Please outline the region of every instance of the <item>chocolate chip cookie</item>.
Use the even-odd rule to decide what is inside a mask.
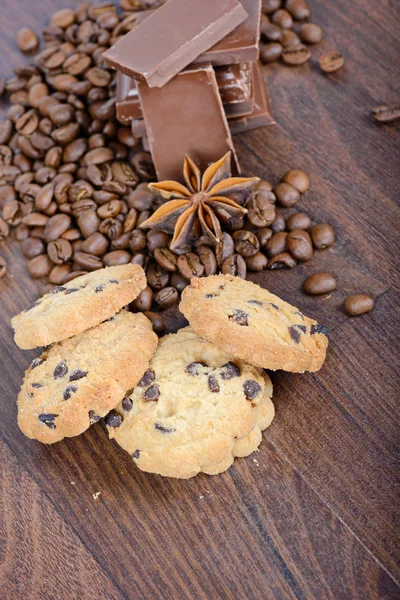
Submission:
[[[260,370],[239,360],[233,361],[222,351],[196,334],[191,328],[187,327],[175,334],[163,337],[148,369],[129,397],[125,397],[115,410],[105,418],[110,437],[116,440],[132,457],[139,468],[145,471],[178,478],[190,478],[201,472],[212,474],[221,473],[231,466],[235,457],[249,456],[261,442],[261,432],[273,421],[274,409],[271,401],[272,385],[267,375]]]
[[[127,392],[133,388],[142,377],[157,346],[157,336],[153,333],[151,323],[144,315],[122,311],[109,320],[74,337],[53,345],[38,358],[34,360],[26,373],[22,387],[18,397],[18,419],[19,427],[27,437],[49,444],[80,434],[106,414],[118,404]]]
[[[252,282],[228,275],[218,275],[205,278],[193,278],[190,285],[183,291],[180,309],[196,332],[217,346],[229,355],[260,367],[272,370],[282,369],[293,372],[316,371],[320,369],[325,359],[328,344],[327,331],[325,327],[318,325],[316,321],[305,316],[296,308]]]
[[[11,323],[15,333],[15,341],[20,348],[27,349],[44,346],[67,339],[108,319],[126,305],[133,301],[146,286],[146,278],[143,270],[139,265],[128,264],[101,269],[80,277],[64,285],[55,287],[30,307],[12,319]]]

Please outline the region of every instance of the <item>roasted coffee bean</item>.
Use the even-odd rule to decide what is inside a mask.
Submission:
[[[270,238],[272,237],[273,233],[272,229],[268,228],[261,228],[256,231],[256,235],[260,243],[260,248],[265,247],[265,246]]]
[[[265,255],[261,252],[257,252],[256,254],[250,257],[245,258],[247,269],[251,271],[257,272],[266,269],[268,261]]]
[[[132,303],[133,307],[138,311],[143,312],[151,310],[153,295],[152,289],[148,285]]]
[[[65,278],[71,273],[71,266],[66,264],[60,265],[55,265],[49,274],[48,279],[51,284],[56,285],[60,285],[65,282]]]
[[[87,238],[94,233],[100,229],[108,220],[102,222],[94,210],[87,210],[78,216],[77,223],[80,230],[84,238]],[[109,232],[109,228],[107,222],[107,228],[105,225],[101,233]]]
[[[21,242],[28,237],[29,237],[29,228],[23,224],[19,224],[14,230],[14,235],[15,239],[19,242]]]
[[[270,226],[273,232],[274,233],[278,233],[284,231],[286,227],[286,224],[285,219],[282,214],[277,214],[273,222]]]
[[[275,42],[271,42],[267,44],[262,44],[260,48],[260,59],[263,64],[268,64],[275,61],[279,59],[281,55],[283,50],[283,46],[279,43]]]
[[[223,262],[221,270],[223,274],[228,274],[240,277],[244,279],[246,278],[246,273],[247,269],[246,267],[246,263],[243,257],[238,254],[233,254],[226,258]]]
[[[52,139],[58,144],[63,145],[69,144],[71,142],[76,139],[79,134],[79,130],[80,128],[78,123],[70,123],[60,127],[54,130],[51,135]],[[87,154],[84,156],[87,157]]]
[[[121,202],[117,198],[103,204],[97,209],[97,213],[99,217],[103,219],[116,217],[120,213],[121,209]]]
[[[286,222],[286,227],[289,232],[296,229],[301,229],[306,230],[311,227],[311,220],[309,216],[305,213],[301,212],[297,212],[290,216]]]
[[[317,273],[308,277],[305,281],[303,285],[303,290],[306,294],[311,295],[318,295],[330,293],[336,289],[337,285],[336,279],[332,275],[328,273]]]
[[[234,253],[234,241],[231,235],[224,231],[223,236],[222,247],[220,255],[218,258],[219,263],[223,262],[223,261]]]
[[[61,238],[57,240],[50,242],[47,247],[47,251],[49,256],[51,260],[54,264],[62,264],[68,262],[72,256],[72,245],[66,240]]]
[[[265,251],[268,257],[271,258],[286,251],[287,247],[287,240],[288,236],[287,232],[282,231],[272,235],[265,245]]]
[[[21,242],[21,249],[24,256],[28,259],[30,259],[44,253],[46,248],[44,243],[42,239],[36,238],[28,237]]]
[[[149,231],[146,235],[147,245],[149,252],[154,252],[158,248],[165,247],[169,245],[169,238],[168,234],[162,231],[155,229]]]
[[[314,247],[318,249],[324,249],[328,248],[332,246],[335,240],[335,234],[334,230],[332,226],[328,224],[317,224],[312,227],[311,232],[311,237]]]
[[[89,80],[91,84],[97,87],[107,87],[111,79],[111,74],[110,72],[98,67],[94,67],[85,72],[85,77]]]
[[[49,274],[53,266],[54,266],[50,259],[47,255],[43,254],[35,257],[28,262],[28,271],[31,277],[35,279],[47,277]]]
[[[91,150],[84,155],[84,161],[86,165],[100,165],[113,159],[114,155],[111,149],[104,147]]]
[[[249,231],[245,230],[240,230],[234,232],[232,236],[234,240],[235,247],[235,251],[242,256],[247,257],[253,256],[259,251],[260,245],[259,241],[255,234]]]
[[[302,45],[298,45],[294,46],[288,46],[283,49],[282,56],[284,62],[289,65],[294,66],[298,66],[303,64],[309,60],[311,56],[311,52],[306,46]]]
[[[130,248],[133,253],[139,252],[145,248],[146,248],[146,245],[147,241],[145,233],[141,230],[140,229],[136,229],[131,233],[130,242]]]
[[[179,273],[179,272],[176,271],[171,274],[170,281],[170,285],[171,285],[176,288],[179,293],[181,293],[189,284],[188,280]]]
[[[328,52],[324,54],[318,59],[318,63],[321,70],[325,73],[330,73],[335,72],[339,70],[343,67],[345,61],[343,55],[339,51],[335,50],[335,51]]]
[[[264,191],[260,190],[253,193],[247,205],[248,211],[248,219],[253,226],[262,228],[267,227],[272,224],[276,216],[275,207],[276,196],[270,191]]]
[[[44,227],[34,227],[30,229],[30,233],[31,237],[42,239],[44,239]]]
[[[279,9],[280,9],[282,2],[282,0],[262,0],[262,12],[267,15],[273,13]]]
[[[73,10],[65,8],[67,9],[61,9],[52,15],[50,22],[50,25],[54,27],[58,27],[63,29],[67,28],[74,23],[75,16]]]
[[[74,140],[65,146],[63,154],[63,162],[76,162],[80,160],[87,150],[87,141],[83,138],[79,138]]]
[[[41,213],[36,212],[32,212],[22,218],[22,223],[29,226],[33,227],[38,226],[46,226],[47,222],[49,221],[49,217]]]
[[[130,239],[130,233],[127,233],[123,234],[114,240],[111,241],[110,249],[113,250],[127,250],[129,249]]]
[[[47,242],[53,241],[61,237],[64,232],[71,226],[71,219],[68,215],[64,214],[57,214],[50,218],[47,223],[44,232],[44,237]]]
[[[310,184],[310,180],[308,175],[304,171],[297,169],[293,169],[288,171],[283,178],[283,182],[289,184],[298,190],[300,194],[304,194],[309,188]]]
[[[282,206],[286,208],[294,206],[298,202],[300,198],[299,192],[296,188],[291,185],[287,183],[280,183],[274,188],[274,192],[278,203]]]
[[[79,229],[75,228],[70,228],[62,234],[62,238],[67,240],[71,242],[74,242],[81,239],[81,235]]]
[[[151,321],[153,328],[154,332],[159,336],[163,335],[163,334],[165,330],[165,325],[163,317],[159,314],[154,312],[149,311],[145,311],[143,314]]]
[[[154,290],[159,290],[167,286],[169,282],[169,273],[162,268],[161,266],[156,263],[152,262],[147,269],[146,273],[147,277],[148,285]]]
[[[267,268],[270,270],[274,270],[284,268],[294,268],[296,265],[296,261],[289,252],[285,252],[278,254],[271,258],[268,262]]]
[[[121,265],[130,263],[131,258],[132,258],[130,253],[124,250],[114,250],[104,255],[103,260],[105,266],[110,266]]]
[[[4,277],[7,273],[7,264],[5,259],[3,258],[5,257],[0,256],[0,279]]]
[[[347,315],[351,317],[358,316],[370,311],[374,308],[374,302],[373,298],[367,295],[363,294],[358,294],[347,297],[344,301],[344,309]]]
[[[311,259],[313,255],[313,248],[311,238],[307,232],[303,230],[293,230],[288,234],[287,239],[287,248],[294,258],[301,261],[306,261]]]
[[[94,271],[103,267],[103,262],[101,258],[84,252],[75,252],[73,257],[75,264],[79,266],[88,271]]]
[[[301,41],[297,34],[292,30],[291,29],[287,29],[282,31],[281,44],[284,47],[292,46],[293,47],[297,45],[301,45]]]
[[[77,278],[87,274],[89,272],[86,270],[75,270],[73,271],[72,271],[67,275],[62,283],[67,283]]]
[[[4,240],[7,236],[8,237],[10,229],[8,224],[4,219],[0,217],[0,241]]]
[[[162,267],[167,271],[172,272],[176,271],[177,267],[177,259],[176,255],[171,252],[167,247],[163,247],[154,249],[154,257],[158,264]]]
[[[15,200],[12,200],[6,204],[3,208],[2,214],[3,218],[9,225],[16,226],[20,224],[23,218],[22,205],[21,203]]]
[[[295,20],[303,20],[309,18],[311,14],[311,12],[306,0],[286,0],[286,8],[291,14]]]
[[[205,270],[203,275],[207,277],[213,275],[217,272],[217,260],[215,254],[211,248],[203,245],[204,246],[199,246],[196,250],[196,252],[199,257],[200,261],[203,265]]]
[[[143,179],[147,181],[153,181],[156,177],[154,166],[152,160],[150,153],[146,152],[141,152],[134,155],[131,161],[131,163],[136,173]]]
[[[268,23],[264,22],[262,28],[262,34],[265,39],[269,42],[272,42],[279,43],[282,37],[282,31],[280,27],[276,25],[269,22]]]
[[[111,166],[112,174],[114,179],[126,185],[127,187],[132,188],[136,187],[139,180],[139,178],[133,170],[130,165],[124,162],[118,161],[114,161]]]
[[[189,253],[179,256],[177,260],[177,266],[180,272],[185,278],[189,280],[193,277],[199,277],[203,276],[205,268],[203,264],[200,262],[199,257],[195,254],[189,251]]]
[[[293,25],[293,20],[291,15],[288,11],[284,9],[280,9],[273,13],[270,18],[272,23],[279,26],[282,29],[291,29]]]
[[[17,35],[17,44],[20,51],[24,53],[34,52],[39,46],[39,41],[38,37],[35,32],[25,26],[24,28],[20,29]]]
[[[165,287],[165,288],[157,292],[154,299],[160,310],[164,310],[177,303],[179,299],[179,295],[177,290],[173,287]]]
[[[97,209],[97,204],[92,199],[88,198],[83,198],[80,200],[78,200],[71,205],[71,211],[75,218],[79,217],[82,214],[86,211],[93,211]],[[66,204],[61,204],[60,209]]]
[[[385,105],[378,106],[373,109],[373,113],[374,119],[378,122],[383,123],[387,123],[392,122],[400,118],[400,103],[395,104]]]
[[[7,119],[0,124],[0,144],[7,144],[10,139],[12,135],[13,131],[13,125],[11,120]]]
[[[313,44],[321,42],[323,38],[323,33],[322,29],[318,25],[310,23],[305,23],[307,24],[302,25],[299,31],[299,35],[302,41],[309,44]]]

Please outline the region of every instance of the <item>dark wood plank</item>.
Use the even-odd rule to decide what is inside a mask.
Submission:
[[[104,573],[76,534],[57,511],[40,488],[26,472],[7,446],[0,439],[0,459],[2,466],[2,472],[0,492],[0,548],[1,552],[0,585],[2,600],[25,600],[32,599],[51,600],[64,598],[92,600],[106,597],[111,600],[121,600],[125,597]]]

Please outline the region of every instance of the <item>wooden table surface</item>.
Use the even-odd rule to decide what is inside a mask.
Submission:
[[[2,600],[240,599],[399,599],[400,568],[396,508],[399,504],[396,450],[399,429],[398,326],[399,253],[398,242],[400,175],[399,124],[377,126],[369,114],[375,105],[399,101],[399,0],[310,0],[314,21],[324,27],[326,41],[313,51],[313,62],[295,70],[276,63],[265,70],[278,127],[253,131],[235,138],[244,172],[276,181],[292,166],[311,172],[312,187],[299,205],[317,221],[333,223],[338,241],[331,250],[318,253],[313,261],[290,271],[262,273],[257,280],[329,326],[331,340],[326,364],[320,373],[301,375],[274,373],[276,417],[257,454],[237,461],[227,473],[213,477],[202,475],[185,482],[142,473],[122,449],[110,443],[100,423],[81,436],[49,447],[23,437],[17,426],[15,402],[23,373],[36,352],[22,352],[14,345],[8,319],[37,297],[37,285],[30,280],[17,243],[2,243],[0,252],[10,264],[10,275],[0,282],[1,311],[0,452],[2,488],[0,498],[0,596]],[[13,37],[20,27],[27,25],[39,32],[55,9],[74,5],[73,0],[0,0],[1,75],[8,76],[21,59]],[[300,290],[306,275],[326,269],[338,277],[339,289],[326,299],[305,297]],[[344,296],[357,292],[371,293],[377,302],[374,312],[349,320],[341,310]],[[332,76],[321,75],[314,60],[324,50],[340,48],[347,59],[344,70]],[[168,316],[169,329],[176,330],[183,321],[174,310]]]

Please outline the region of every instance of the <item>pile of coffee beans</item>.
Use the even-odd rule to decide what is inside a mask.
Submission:
[[[312,57],[308,45],[313,45],[323,41],[323,32],[321,27],[313,23],[305,22],[312,15],[306,0],[263,0],[262,5],[261,38],[260,59],[265,65],[281,59],[286,65],[297,66],[304,64]],[[325,54],[319,58],[318,63],[323,72],[330,73],[338,70],[343,67],[344,59],[340,52],[334,51]]]

